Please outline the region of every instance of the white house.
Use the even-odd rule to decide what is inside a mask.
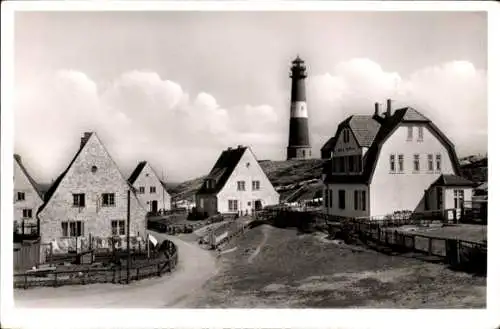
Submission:
[[[22,229],[23,226],[35,227],[37,224],[36,213],[43,203],[43,199],[37,184],[28,172],[23,164],[20,156],[16,154],[14,156],[14,222],[18,231]]]
[[[196,194],[196,209],[199,211],[208,215],[212,215],[218,212],[223,213],[231,213],[245,215],[269,205],[274,205],[279,203],[279,195],[276,191],[261,167],[251,149],[240,145],[236,148],[229,148],[222,153],[200,188]]]
[[[128,179],[129,183],[135,188],[138,198],[146,209],[147,209],[152,213],[156,213],[161,210],[171,210],[171,197],[167,191],[165,183],[160,178],[151,166],[150,164],[145,161],[141,161],[137,166]]]
[[[335,136],[329,139],[321,151],[323,159],[327,159],[323,174],[325,212],[332,215],[351,217],[380,216],[403,210],[418,211],[457,208],[463,207],[464,201],[471,201],[473,183],[459,175],[459,163],[453,144],[431,121],[416,110],[410,107],[401,108],[392,113],[391,108],[391,100],[387,100],[387,110],[383,115],[379,115],[379,103],[375,104],[375,115],[352,115],[339,124]]]
[[[127,219],[128,205],[130,205],[130,235],[144,237],[146,226],[146,210],[142,206],[135,193],[133,188],[124,177],[99,138],[95,133],[87,132],[81,139],[80,147],[67,168],[56,180],[46,194],[46,202],[40,209],[38,213],[42,242],[46,243],[51,242],[63,243],[80,239],[84,241],[88,236],[106,238],[111,236],[124,237],[127,233]],[[127,202],[130,190],[130,204]]]

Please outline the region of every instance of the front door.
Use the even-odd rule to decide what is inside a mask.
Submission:
[[[151,200],[151,212],[153,213],[157,213],[158,209],[158,202],[157,200],[153,200],[152,202]]]
[[[259,211],[262,210],[262,204],[261,200],[256,200],[254,203],[254,205],[255,211]]]

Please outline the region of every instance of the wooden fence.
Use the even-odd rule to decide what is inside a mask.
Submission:
[[[161,276],[165,273],[171,272],[176,268],[178,261],[178,253],[177,246],[169,240],[165,240],[160,248],[165,250],[164,257],[157,259],[142,262],[132,263],[129,269],[125,266],[117,266],[102,268],[93,268],[90,266],[84,269],[70,270],[59,270],[50,268],[45,271],[27,271],[23,273],[14,274],[14,288],[26,288],[41,286],[49,286],[56,287],[66,285],[75,285],[99,283],[118,283],[125,284],[131,281],[157,276]]]
[[[41,244],[39,240],[28,243],[18,244],[14,244],[13,253],[13,266],[15,271],[25,270],[46,262],[46,253],[42,252],[43,248],[47,246],[47,244]]]
[[[370,222],[358,222],[351,222],[350,227],[345,226],[341,229],[350,231],[345,235],[357,236],[362,242],[375,244],[380,247],[384,247],[396,252],[417,252],[421,254],[433,257],[437,257],[453,267],[466,269],[478,272],[486,272],[487,243],[462,239],[431,236],[421,233],[417,233],[410,231],[402,231],[390,226],[386,223]]]

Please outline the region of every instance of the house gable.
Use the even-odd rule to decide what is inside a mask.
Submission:
[[[27,192],[33,195],[34,201],[39,202],[43,202],[43,200],[38,189],[38,185],[28,172],[24,166],[22,162],[20,157],[16,154],[14,157],[14,191],[22,191]],[[16,197],[16,195],[13,196]]]
[[[127,218],[128,200],[127,196],[130,190],[130,229],[131,235],[143,235],[146,227],[146,211],[137,198],[131,186],[125,179],[117,166],[95,133],[85,135],[80,148],[68,167],[58,178],[51,188],[50,193],[45,204],[38,213],[40,221],[41,235],[44,243],[55,239],[64,238],[61,222],[69,222],[78,221],[82,223],[82,233],[85,238],[90,234],[94,236],[108,237],[112,235],[112,221],[126,222]],[[74,194],[84,194],[84,204],[74,205]],[[112,199],[104,198],[103,194],[113,194]]]
[[[155,200],[158,202],[159,208],[169,210],[171,207],[171,198],[167,190],[164,182],[160,178],[156,172],[148,162],[142,160],[138,165],[129,178],[129,183],[133,185],[136,191],[137,196],[145,208],[150,208],[149,203],[150,201]],[[151,187],[155,187],[155,192],[151,193]],[[142,187],[145,192],[140,192]]]

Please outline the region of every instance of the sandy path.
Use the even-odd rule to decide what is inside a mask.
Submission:
[[[36,307],[117,308],[138,307],[145,308],[176,307],[183,299],[202,287],[205,282],[217,272],[216,262],[212,253],[200,248],[195,244],[184,241],[177,237],[151,232],[161,243],[167,237],[178,246],[179,254],[179,261],[177,269],[171,274],[167,274],[161,277],[136,281],[128,285],[106,284],[95,284],[83,286],[66,286],[55,288],[48,287],[23,290],[14,290],[14,300],[16,307]]]
[[[249,257],[247,261],[249,262],[247,263],[252,263],[254,258],[259,254],[262,247],[264,246],[268,239],[269,233],[269,227],[268,225],[264,225],[262,229],[264,235],[262,240],[261,242],[255,250]]]

